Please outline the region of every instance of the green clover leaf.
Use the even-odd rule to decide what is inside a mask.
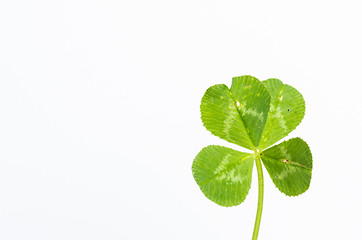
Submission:
[[[294,138],[270,148],[261,153],[261,158],[263,163],[276,187],[282,192],[289,196],[296,196],[306,191],[309,187],[311,179],[312,167],[312,157],[311,152],[306,142],[299,138]]]
[[[201,150],[196,157],[192,167],[196,182],[200,187],[203,193],[211,200],[220,205],[228,207],[238,205],[243,202],[250,188],[254,160],[254,156],[251,154],[241,152],[222,146],[210,145]]]
[[[262,82],[251,76],[240,76],[232,79],[232,84],[230,89],[224,84],[214,85],[207,90],[202,99],[200,108],[202,121],[205,127],[213,134],[227,141],[253,151],[253,153],[244,153],[225,147],[213,145],[205,147],[197,154],[192,166],[192,170],[195,180],[206,197],[219,205],[228,207],[238,205],[244,201],[250,189],[254,160],[258,171],[259,196],[257,216],[254,230],[253,239],[257,239],[261,216],[263,197],[263,176],[261,162],[262,161],[276,187],[287,196],[296,196],[306,191],[310,186],[312,167],[312,156],[308,145],[301,138],[294,138],[273,147],[269,147],[286,136],[299,125],[305,115],[305,103],[301,94],[294,88],[274,78]]]
[[[268,115],[267,121],[264,127],[261,141],[260,146],[261,149],[265,149],[286,136],[298,126],[302,120],[304,116],[305,112],[305,103],[303,98],[301,94],[294,88],[286,84],[283,84],[280,80],[276,79],[270,79],[263,81],[264,86],[268,89],[271,97],[270,108]]]

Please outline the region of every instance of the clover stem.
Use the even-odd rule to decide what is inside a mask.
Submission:
[[[257,171],[258,177],[258,202],[256,218],[254,227],[253,236],[252,240],[257,240],[260,224],[262,212],[263,204],[264,187],[263,176],[263,172],[262,167],[260,154],[257,149],[256,151],[255,149],[254,153]]]

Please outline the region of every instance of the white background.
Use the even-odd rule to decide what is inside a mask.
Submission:
[[[1,0],[0,5],[0,240],[115,239],[129,240],[158,239],[251,239],[257,204],[257,178],[254,170],[252,187],[246,201],[238,207],[222,208],[205,198],[192,177],[191,167],[194,157],[205,145],[218,144],[245,151],[212,135],[202,126],[199,110],[200,100],[206,89],[213,84],[224,83],[230,86],[232,77],[249,74],[262,80],[274,77],[297,88],[306,99],[306,115],[300,126],[286,139],[297,136],[307,141],[313,153],[314,167],[310,189],[300,197],[288,198],[275,188],[266,172],[264,208],[259,239],[361,239],[362,212],[361,201],[362,168],[361,149],[362,90],[362,42],[360,1],[199,1],[195,0],[173,1],[139,1],[91,0],[31,1]]]

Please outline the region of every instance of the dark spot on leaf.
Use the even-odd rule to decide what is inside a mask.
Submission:
[[[246,87],[250,87],[250,84],[247,84]]]
[[[288,113],[290,110],[291,109],[288,109]]]

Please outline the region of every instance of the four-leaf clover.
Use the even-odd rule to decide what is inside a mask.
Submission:
[[[261,162],[262,161],[276,187],[282,192],[289,196],[296,196],[306,191],[310,186],[312,167],[312,156],[308,145],[301,138],[294,138],[271,147],[270,146],[286,136],[299,125],[305,114],[305,103],[301,94],[294,88],[274,78],[263,81],[251,76],[240,76],[232,79],[232,84],[230,89],[224,84],[215,85],[209,88],[204,95],[201,102],[201,118],[204,125],[211,133],[227,141],[253,151],[253,153],[245,153],[221,146],[211,145],[204,148],[197,154],[192,166],[193,175],[201,190],[207,198],[220,205],[228,207],[238,205],[244,201],[251,186],[252,171],[255,160],[259,178],[259,205],[262,205],[263,185],[263,180]],[[258,228],[260,221],[262,206],[257,206],[260,213]]]

